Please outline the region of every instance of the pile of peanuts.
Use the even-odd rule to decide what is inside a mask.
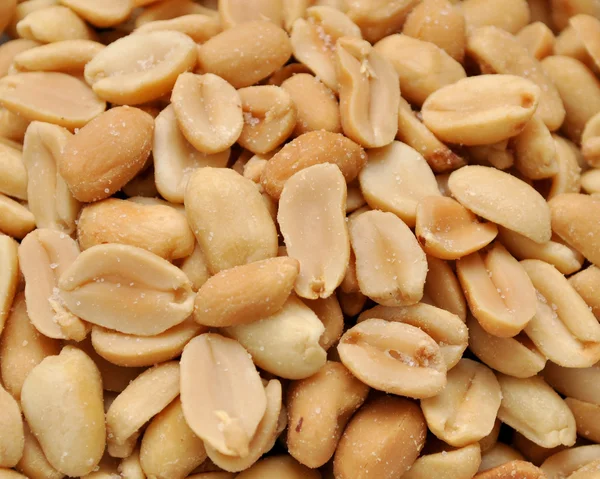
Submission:
[[[0,29],[9,38],[0,48],[0,479],[523,479],[598,479],[600,473],[600,0],[1,0]]]

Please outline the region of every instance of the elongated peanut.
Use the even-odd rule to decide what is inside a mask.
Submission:
[[[35,218],[27,207],[12,199],[0,193],[0,233],[8,235],[20,239],[24,237],[35,228]]]
[[[459,282],[454,272],[447,262],[443,261],[431,256],[427,256],[428,270],[425,284],[423,301],[457,315],[464,323],[467,315],[467,308],[465,299]]]
[[[494,26],[513,34],[517,33],[530,22],[530,13],[528,3],[523,0],[511,0],[505,3],[500,3],[496,0],[467,0],[461,6],[461,10],[465,17],[467,28],[470,30],[485,26]]]
[[[24,439],[23,422],[19,405],[13,397],[0,385],[0,423],[3,431],[0,440],[0,467],[14,467],[22,457],[24,446]]]
[[[520,134],[512,140],[512,144],[515,151],[515,167],[526,177],[532,179],[539,179],[551,177],[557,173],[559,168],[556,148],[552,136],[543,121],[539,112],[530,120]]]
[[[8,71],[12,64],[14,58],[20,53],[40,45],[38,42],[31,40],[20,38],[16,39],[10,40],[0,45],[0,77],[3,77],[7,75]]]
[[[32,12],[16,24],[17,34],[21,37],[46,43],[50,43],[65,40],[82,39],[95,40],[95,35],[93,31],[77,14],[67,7],[60,5],[53,5],[46,8],[41,8]]]
[[[400,0],[391,3],[384,1],[352,0],[346,2],[347,14],[360,28],[365,39],[372,43],[374,43],[386,36],[399,30],[406,19],[409,13],[417,3],[413,0]]]
[[[538,60],[540,60],[552,54],[555,47],[555,38],[553,32],[547,25],[540,21],[536,21],[522,28],[516,35],[517,40],[525,47],[532,56]]]
[[[0,235],[0,264],[2,267],[0,275],[0,335],[3,329],[10,312],[11,306],[16,293],[19,279],[18,252],[18,244],[11,238],[5,235]]]
[[[56,470],[48,461],[37,439],[25,422],[24,427],[24,445],[23,454],[20,460],[14,468],[31,479],[62,479],[64,474]]]
[[[582,446],[577,447],[562,451],[557,452],[543,461],[541,468],[549,479],[557,479],[561,477],[571,477],[571,474],[588,464],[599,459],[600,449],[595,443],[594,445]]]
[[[572,275],[569,279],[569,283],[584,300],[591,309],[591,310],[597,318],[600,314],[600,305],[598,300],[597,289],[600,283],[600,268],[592,265],[576,274]]]
[[[192,13],[180,16],[170,19],[150,21],[145,23],[137,28],[136,31],[143,32],[170,30],[178,31],[187,35],[199,44],[203,43],[211,38],[221,32],[222,28],[218,17],[199,13]]]
[[[0,144],[0,193],[22,200],[27,200],[27,187],[28,179],[26,170],[23,162],[22,153],[16,149],[4,144]]]
[[[82,72],[86,64],[98,53],[105,47],[101,43],[89,40],[66,40],[32,48],[20,53],[14,57],[12,66],[17,72],[38,71],[56,71],[68,73],[71,72]]]
[[[282,477],[289,479],[321,479],[321,475],[317,470],[313,470],[300,464],[289,455],[281,455],[268,457],[259,461],[251,467],[234,477],[241,479],[274,479]],[[228,479],[230,477],[207,477],[206,479]],[[193,479],[205,479],[205,477],[196,478]]]
[[[426,479],[432,477],[436,477],[440,479],[465,479],[472,478],[475,474],[481,462],[481,452],[479,444],[475,443],[462,448],[445,450],[421,455],[411,467],[409,471],[403,475],[403,479]]]

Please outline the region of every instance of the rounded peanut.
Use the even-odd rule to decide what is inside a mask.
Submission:
[[[481,27],[488,26],[495,26],[512,34],[516,34],[530,22],[530,12],[527,0],[510,0],[506,2],[501,2],[497,0],[466,0],[460,4],[468,29],[471,30]]]
[[[313,470],[300,464],[290,456],[286,455],[272,456],[261,460],[251,467],[236,476],[236,479],[276,479],[280,478],[293,479],[321,479],[321,475],[317,470]],[[214,479],[223,479],[216,476]],[[213,479],[212,476],[206,479]]]
[[[16,24],[16,30],[20,37],[38,41],[44,43],[49,43],[67,40],[81,39],[94,40],[96,36],[92,29],[71,9],[61,5],[52,5],[45,8],[41,8],[30,13]]]
[[[104,28],[116,25],[126,20],[133,10],[133,0],[105,0],[102,2],[97,2],[93,0],[61,0],[61,4],[67,6],[84,19],[96,27]]]
[[[463,323],[466,320],[467,310],[466,302],[459,282],[454,271],[447,262],[431,256],[427,256],[428,270],[424,290],[424,297],[422,301],[457,315]]]
[[[462,448],[445,450],[421,455],[411,467],[409,471],[402,476],[403,479],[428,479],[434,477],[442,479],[469,479],[474,476],[481,462],[481,452],[479,444],[475,443]]]
[[[0,385],[0,423],[2,426],[2,435],[0,438],[0,467],[10,468],[15,466],[22,457],[24,448],[24,437],[23,422],[19,405],[15,399]]]
[[[98,53],[105,47],[102,44],[91,40],[65,40],[33,48],[20,53],[14,57],[12,68],[17,72],[38,71],[56,71],[68,73],[82,73],[86,64]]]

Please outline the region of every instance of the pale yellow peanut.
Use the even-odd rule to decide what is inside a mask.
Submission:
[[[259,461],[251,467],[237,475],[235,479],[275,479],[279,478],[294,479],[321,479],[321,475],[319,471],[310,469],[302,465],[288,455],[279,455],[266,458]],[[229,479],[229,477],[210,476],[197,478],[194,475],[194,479]]]
[[[288,256],[299,261],[300,271],[296,280],[295,291],[299,296],[309,299],[325,298],[330,296],[343,280],[348,264],[350,247],[345,217],[346,183],[341,171],[336,165],[325,163],[311,166],[298,172],[286,182],[279,202],[278,221],[287,249]],[[322,252],[322,256],[317,254],[318,250]]]
[[[118,458],[113,457],[108,454],[105,454],[99,464],[94,471],[84,476],[81,476],[81,479],[111,479],[115,478],[118,474],[118,468],[119,462]]]
[[[544,70],[553,82],[561,97],[566,113],[562,127],[567,137],[576,143],[580,142],[582,133],[588,120],[600,111],[600,83],[589,69],[578,60],[565,56],[547,56],[541,63]]]
[[[142,438],[139,455],[141,467],[146,476],[158,479],[183,479],[206,459],[206,452],[202,440],[189,428],[184,417],[180,398],[176,399],[152,419]]]
[[[133,0],[105,0],[102,2],[97,2],[93,0],[60,0],[61,5],[67,6],[85,20],[97,27],[101,28],[105,28],[113,26],[123,22],[131,14],[134,7]]]
[[[94,348],[101,357],[114,364],[128,368],[149,366],[172,359],[180,355],[184,347],[191,339],[207,330],[190,319],[168,329],[162,333],[152,336],[140,336],[122,333],[96,326],[92,328],[91,339]]]
[[[280,257],[268,259],[234,267],[220,272],[208,279],[199,290],[195,300],[194,317],[195,321],[202,325],[214,327],[225,327],[252,322],[269,316],[281,309],[292,291],[299,269],[299,264],[297,260],[287,257]]]
[[[409,226],[413,227],[415,223],[418,202],[426,197],[440,195],[433,173],[424,158],[414,149],[403,143],[395,141],[385,147],[369,150],[367,163],[358,176],[362,193],[371,208],[378,209],[396,214]]]
[[[138,28],[142,25],[149,22],[173,19],[181,16],[193,14],[201,14],[213,17],[218,18],[218,10],[206,7],[191,0],[166,0],[162,1],[150,0],[134,0],[136,6],[147,6],[135,20],[135,27]]]
[[[468,39],[467,52],[473,58],[482,66],[482,70],[486,73],[494,73],[514,75],[530,80],[540,88],[539,104],[537,106],[537,113],[549,129],[553,131],[560,127],[565,117],[565,108],[561,99],[560,92],[554,85],[552,76],[545,72],[540,63],[530,55],[526,48],[511,34],[499,28],[492,26],[478,28],[472,32]]]
[[[27,476],[30,479],[62,479],[64,474],[56,470],[48,461],[37,440],[25,422],[24,427],[24,444],[23,455],[15,467],[20,472]]]
[[[282,86],[283,82],[288,79],[298,74],[312,74],[311,70],[303,63],[289,63],[283,66],[272,74],[267,80],[267,84],[270,85]]]
[[[496,468],[512,461],[523,461],[526,459],[520,453],[511,447],[503,443],[498,442],[489,450],[486,453],[482,454],[481,461],[478,472],[484,472]],[[519,476],[518,477],[523,478],[523,476]]]
[[[367,161],[367,157],[363,149],[356,143],[340,134],[324,131],[313,131],[299,136],[286,145],[270,159],[262,174],[261,182],[266,192],[275,199],[279,199],[285,184],[292,175],[299,171],[314,165],[324,163],[333,163],[339,167],[347,183],[355,179]]]
[[[567,449],[567,447],[563,445],[557,446],[553,448],[544,448],[531,441],[517,431],[514,431],[513,438],[513,445],[526,459],[539,466],[543,463],[545,459],[560,451]]]
[[[368,479],[400,477],[413,465],[424,445],[427,429],[424,418],[417,404],[409,400],[392,396],[384,396],[375,399],[364,405],[352,419],[343,434],[334,457],[334,472],[336,479],[348,479],[355,478]]]
[[[86,202],[95,201],[106,198],[118,191],[142,169],[151,152],[154,123],[150,115],[137,108],[125,106],[111,109],[92,120],[75,135],[68,139],[62,153],[58,158],[58,170],[76,199]]]
[[[500,431],[502,424],[497,418],[494,424],[494,426],[489,434],[483,438],[479,441],[480,449],[482,454],[491,449],[498,443],[498,439]]]
[[[267,403],[265,392],[259,376],[248,353],[238,342],[216,334],[207,333],[194,338],[183,350],[181,362],[181,399],[185,420],[193,431],[207,444],[224,454],[244,456],[248,454],[251,440],[265,412]]]
[[[583,52],[582,58],[578,58],[586,64],[590,69],[597,69],[600,65],[600,22],[593,16],[586,14],[579,14],[572,16],[569,20],[569,24],[576,37],[577,48],[581,48]],[[557,49],[556,54],[562,54]]]
[[[221,24],[218,17],[211,16],[204,14],[189,14],[166,20],[157,20],[145,23],[135,30],[138,32],[144,32],[170,30],[181,32],[187,35],[198,43],[203,43],[211,38],[221,32]]]
[[[468,340],[468,332],[467,328],[459,317],[445,310],[423,303],[419,303],[414,305],[401,307],[376,306],[361,313],[357,321],[359,323],[368,319],[375,318],[407,324],[419,328],[428,335],[438,344],[442,356],[448,370],[454,367],[459,361],[467,346]]]
[[[194,296],[189,279],[183,272],[162,258],[143,249],[128,245],[112,244],[100,244],[92,247],[81,253],[68,269],[62,271],[58,285],[60,289],[60,296],[70,310],[93,324],[129,334],[148,336],[158,334],[184,321],[192,313]]]
[[[402,96],[413,104],[421,105],[430,94],[444,86],[451,84],[466,77],[464,68],[441,48],[433,43],[417,39],[404,34],[396,34],[385,37],[375,45],[375,50],[391,62],[399,76]]]
[[[319,342],[320,346],[326,351],[336,344],[343,333],[344,325],[344,318],[339,301],[336,295],[333,295],[328,298],[321,298],[313,300],[304,300],[304,302],[317,316],[324,325],[325,330],[321,335]]]
[[[0,234],[0,327],[0,335],[8,318],[11,311],[11,306],[16,293],[19,281],[18,243],[11,238],[3,234]],[[2,367],[3,363],[0,363],[0,368]]]
[[[558,452],[552,455],[545,460],[540,467],[548,479],[555,479],[568,478],[576,471],[587,464],[600,459],[600,449],[599,445],[592,445],[575,447],[567,450]],[[592,478],[593,476],[587,476]]]
[[[347,193],[346,210],[347,213],[351,213],[366,205],[366,201],[361,191],[359,182],[355,180],[355,181],[348,185]]]
[[[412,147],[424,157],[433,171],[439,173],[455,169],[465,164],[464,160],[456,154],[436,137],[417,117],[406,100],[401,97],[398,113],[398,131],[396,135],[396,139],[401,141]]]
[[[522,434],[530,440],[543,447],[550,448],[563,444],[569,446],[573,445],[576,439],[575,422],[573,415],[559,395],[539,376],[535,376],[528,378],[516,378],[498,373],[497,377],[502,391],[502,401],[498,414],[498,418]]]
[[[3,77],[7,75],[9,69],[13,63],[13,59],[20,53],[40,45],[37,41],[19,38],[18,39],[10,40],[0,45],[0,77]]]
[[[453,199],[439,196],[429,196],[421,199],[418,204],[416,218],[416,237],[426,253],[441,259],[458,259],[482,248],[493,241],[499,231],[494,223],[481,223],[477,220],[476,216]]]
[[[425,416],[429,428],[438,438],[455,447],[463,447],[481,439],[492,431],[501,400],[500,387],[492,371],[485,366],[469,359],[462,359],[447,375],[447,384],[440,394],[434,397],[421,400],[421,408]]]
[[[495,243],[490,249],[482,254],[477,252],[459,259],[456,264],[457,274],[471,310],[485,331],[493,335],[506,338],[514,336],[524,329],[536,312],[536,292],[525,270],[509,252],[499,243]]]
[[[344,134],[364,147],[375,148],[384,146],[392,142],[397,132],[397,116],[400,95],[398,75],[392,64],[366,41],[353,37],[342,37],[336,42],[335,65],[339,89],[341,123]]]
[[[19,264],[25,280],[25,296],[27,303],[27,311],[32,323],[38,331],[48,337],[58,339],[83,339],[88,331],[88,326],[76,316],[67,309],[58,289],[60,275],[69,269],[78,256],[80,251],[76,242],[64,233],[49,229],[40,228],[30,233],[24,238],[19,247]]]
[[[600,114],[596,114],[586,122],[581,139],[581,152],[588,165],[592,167],[600,167]]]
[[[120,476],[124,479],[146,479],[146,476],[141,466],[140,461],[140,453],[139,448],[136,448],[129,457],[122,459],[118,467],[118,472]]]
[[[312,0],[290,0],[282,3],[282,8],[281,13],[283,25],[286,31],[290,31],[294,22],[299,18],[303,18],[305,16],[307,8],[314,3]]]
[[[418,328],[404,323],[388,321],[371,317],[350,329],[343,335],[337,349],[343,364],[360,380],[376,389],[395,394],[417,398],[425,398],[437,395],[446,385],[446,364],[438,344],[427,334]]]
[[[328,6],[314,6],[306,9],[305,15],[307,19],[301,18],[296,19],[292,25],[290,38],[294,56],[299,61],[306,66],[328,87],[335,92],[339,90],[335,61],[336,43],[339,38],[346,37],[362,38],[360,29],[345,13]]]
[[[503,463],[497,466],[480,473],[473,477],[476,479],[500,479],[510,477],[515,477],[523,479],[547,479],[543,471],[531,463],[517,459],[511,459],[510,451],[504,458],[500,459]],[[507,462],[503,462],[506,458]]]
[[[75,230],[77,217],[80,209],[80,204],[73,196],[66,183],[58,171],[58,164],[68,141],[72,135],[65,129],[59,126],[40,122],[32,122],[26,133],[23,146],[23,160],[28,176],[28,206],[35,218],[36,226],[40,228],[48,228],[69,234]]]
[[[269,381],[265,388],[266,402],[266,411],[259,424],[256,431],[249,444],[248,450],[248,454],[244,456],[232,456],[223,454],[207,444],[206,449],[208,456],[214,464],[227,471],[236,472],[246,470],[259,460],[261,456],[272,448],[281,430],[285,428],[287,421],[285,410],[282,403],[282,387],[280,381],[275,379]]]
[[[205,166],[218,167],[226,167],[231,152],[227,150],[214,154],[207,154],[199,151],[189,143],[181,131],[172,105],[168,105],[156,118],[155,123],[152,151],[154,162],[156,186],[161,196],[174,203],[183,203],[185,189],[190,176],[194,170]]]
[[[261,195],[253,182],[243,177],[231,169],[205,167],[198,169],[191,175],[186,188],[185,199],[186,212],[189,223],[205,256],[209,271],[214,274],[222,270],[276,256],[277,252],[277,234],[273,220]]]
[[[565,401],[575,418],[578,435],[597,443],[600,438],[600,431],[598,427],[600,416],[600,406],[596,404],[590,403],[573,398],[567,397]]]
[[[492,166],[501,170],[505,170],[513,166],[514,162],[514,152],[509,147],[509,140],[507,139],[494,143],[488,145],[478,145],[467,147],[467,151],[473,163],[485,166]]]
[[[0,232],[18,239],[22,238],[35,228],[35,219],[33,215],[27,207],[4,195],[0,194]]]
[[[22,144],[26,130],[30,123],[28,119],[12,112],[4,108],[0,109],[0,137],[5,140],[10,140]],[[16,149],[22,149],[21,144],[18,148],[15,144]]]
[[[577,151],[577,147],[567,140],[557,135],[552,134],[555,145],[557,155],[556,156],[558,170],[551,180],[551,186],[546,196],[548,201],[554,197],[567,193],[579,193],[581,186],[581,168],[578,162]]]
[[[570,246],[574,248],[594,264],[600,264],[600,248],[598,227],[600,226],[594,219],[600,209],[600,199],[593,196],[569,193],[554,197],[549,203],[552,219],[552,227],[554,232]]]
[[[221,77],[236,88],[240,88],[252,85],[269,76],[285,64],[291,56],[292,47],[286,32],[267,20],[246,22],[235,26],[213,37],[198,48],[198,69],[203,73],[212,73]],[[237,48],[230,48],[233,44]]]
[[[175,31],[153,31],[127,36],[112,43],[96,55],[86,66],[84,71],[85,79],[99,97],[114,104],[139,104],[157,99],[171,91],[179,75],[193,68],[197,60],[197,47],[193,40],[185,34]]]
[[[58,5],[58,0],[31,0],[27,2],[18,1],[16,9],[13,17],[9,19],[9,22],[6,28],[6,33],[15,38],[20,36],[16,29],[16,25],[28,15],[34,11],[43,9],[52,6]]]
[[[253,156],[244,164],[242,174],[246,178],[252,180],[257,186],[259,190],[263,194],[263,188],[260,182],[261,176],[264,169],[268,161],[265,157],[271,154],[261,155],[257,154]]]
[[[278,26],[282,26],[283,18],[283,10],[286,0],[222,0],[218,2],[220,18],[224,28],[230,28],[241,23],[252,21],[264,20],[268,20]]]
[[[594,66],[594,62],[587,51],[578,32],[573,25],[569,25],[563,29],[557,37],[555,43],[554,54],[558,55],[571,57],[578,60],[583,63],[589,68],[593,70]]]
[[[195,238],[188,225],[185,216],[169,206],[159,205],[145,205],[114,198],[110,198],[83,208],[77,224],[77,236],[81,249],[85,250],[96,245],[108,243],[114,243],[125,244],[145,249],[169,261],[189,256],[193,251],[195,243]]]
[[[390,34],[397,32],[405,22],[407,16],[413,8],[419,3],[414,0],[395,0],[390,2],[379,0],[374,1],[364,0],[347,0],[341,3],[345,3],[347,8],[347,15],[359,26],[364,37],[369,42],[374,43]]]
[[[0,468],[0,478],[3,479],[30,479],[25,476],[11,469]]]
[[[516,36],[517,40],[522,44],[535,59],[540,60],[552,54],[555,46],[555,38],[551,29],[544,23],[540,21],[536,21],[520,29]],[[532,8],[530,1],[530,8]]]
[[[0,467],[10,468],[15,466],[22,457],[24,448],[24,437],[23,422],[19,405],[15,399],[0,385],[0,424],[2,428],[2,435],[0,439]]]
[[[65,40],[31,48],[16,55],[13,60],[12,66],[17,72],[38,71],[55,71],[71,73],[81,73],[88,62],[105,47],[102,44],[91,40]]]
[[[177,78],[171,98],[174,112],[181,132],[186,139],[198,150],[208,154],[218,153],[226,150],[238,140],[244,125],[240,96],[228,82],[213,74],[197,75],[190,73],[183,73]]]
[[[597,318],[600,316],[600,298],[597,293],[600,282],[600,269],[597,267],[592,265],[572,276],[568,279],[570,284],[584,300]]]
[[[479,27],[490,26],[494,26],[513,34],[517,34],[520,30],[528,24],[530,20],[530,12],[527,0],[512,0],[502,3],[497,0],[467,0],[461,4],[461,10],[464,15],[467,27],[471,31]]]
[[[197,241],[194,250],[190,256],[176,263],[180,268],[188,277],[192,284],[192,288],[196,293],[200,288],[208,279],[211,275],[208,269],[206,258]]]
[[[600,365],[595,365],[585,368],[570,368],[559,366],[551,362],[548,362],[543,372],[545,380],[556,390],[563,395],[574,398],[581,401],[593,404],[600,405],[600,387],[597,379],[600,375]]]
[[[293,379],[302,379],[316,373],[326,362],[326,353],[320,343],[320,338],[324,332],[325,328],[319,318],[312,310],[296,297],[291,295],[280,310],[268,317],[246,324],[241,324],[223,329],[224,333],[240,342],[250,353],[255,364],[259,367],[282,378]]]
[[[24,382],[21,395],[21,405],[28,424],[38,440],[50,464],[59,471],[70,476],[81,476],[93,471],[98,464],[104,451],[106,438],[102,397],[102,384],[99,371],[91,359],[79,349],[66,345],[59,355],[47,357],[32,370]]]
[[[488,220],[521,234],[538,243],[544,243],[550,240],[551,233],[549,208],[542,196],[526,183],[504,172],[483,166],[466,166],[452,173],[449,180],[449,187],[455,199],[472,212]]]
[[[291,383],[287,393],[287,407],[288,419],[287,446],[290,454],[301,463],[313,468],[319,467],[326,463],[333,455],[346,425],[352,415],[364,402],[369,391],[369,387],[357,380],[341,363],[328,361],[314,376]]]
[[[428,270],[424,290],[423,302],[445,310],[458,316],[464,323],[466,319],[467,311],[466,302],[459,282],[454,272],[447,262],[431,256],[427,256]]]
[[[540,97],[540,88],[529,80],[512,75],[483,75],[466,78],[438,90],[429,96],[423,105],[422,112],[424,124],[443,141],[468,145],[484,145],[501,141],[520,133],[535,111]]]
[[[558,173],[560,169],[557,148],[550,132],[544,123],[540,115],[536,113],[521,132],[511,140],[511,145],[514,150],[515,168],[527,178],[535,180],[552,177]]]
[[[569,479],[586,479],[592,475],[597,475],[600,471],[600,460],[595,460],[578,469],[569,476]]]
[[[56,124],[70,129],[82,127],[105,110],[106,106],[105,102],[98,99],[94,93],[85,83],[67,74],[55,72],[29,72],[6,76],[0,80],[0,104],[5,108],[29,120],[43,121]]]
[[[16,29],[20,37],[45,43],[50,43],[59,41],[80,39],[85,40],[94,40],[96,36],[92,29],[75,13],[70,9],[64,6],[51,6],[34,11],[17,23]]]
[[[470,479],[475,475],[482,459],[482,455],[479,444],[475,443],[458,449],[452,449],[431,453],[421,455],[411,467],[409,471],[402,476],[402,479],[428,479],[434,477],[441,479]]]
[[[22,200],[27,200],[28,176],[23,160],[23,156],[21,152],[5,144],[0,144],[0,193]]]

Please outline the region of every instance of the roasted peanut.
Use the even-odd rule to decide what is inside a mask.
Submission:
[[[275,479],[284,477],[287,479],[321,479],[321,475],[318,471],[309,469],[309,468],[300,464],[290,456],[286,455],[280,456],[272,456],[259,461],[254,465],[236,476],[236,479]],[[228,479],[228,477],[214,477],[210,476],[205,479]],[[196,479],[204,479],[203,477]]]
[[[149,22],[173,19],[181,16],[193,14],[201,14],[218,18],[219,14],[216,8],[208,8],[191,0],[168,0],[164,1],[150,0],[132,0],[136,6],[147,6],[144,10],[135,20],[135,27],[137,28]]]
[[[546,477],[543,471],[532,464],[521,460],[512,460],[496,467],[480,473],[475,476],[476,479],[499,479],[508,477],[512,477],[526,479],[545,479]]]
[[[38,42],[31,40],[19,38],[19,39],[10,40],[0,45],[0,78],[6,76],[13,62],[13,59],[20,53],[40,45]]]
[[[597,267],[592,265],[576,274],[572,275],[569,279],[569,283],[584,300],[591,309],[594,315],[598,318],[600,315],[600,304],[598,300],[597,289],[600,284],[600,269]]]
[[[544,23],[540,21],[536,21],[522,28],[516,35],[517,40],[522,44],[535,59],[540,60],[552,54],[555,47],[555,38],[551,29]],[[531,2],[528,2],[530,7],[532,9]]]
[[[169,30],[177,31],[186,34],[196,42],[202,44],[214,36],[221,32],[221,26],[218,17],[211,16],[204,14],[187,14],[172,19],[151,21],[143,24],[135,30],[138,32],[145,32]]]
[[[578,151],[576,147],[567,140],[557,135],[553,135],[554,142],[557,155],[556,156],[558,170],[551,180],[551,186],[546,196],[547,200],[549,200],[556,196],[566,193],[578,193],[581,188],[581,168],[578,161]]]
[[[4,195],[0,194],[0,232],[19,239],[24,237],[35,228],[35,218],[28,208],[14,200]]]
[[[408,471],[401,477],[404,479],[427,479],[433,477],[440,479],[468,479],[474,476],[481,462],[481,452],[479,444],[475,443],[459,449],[452,449],[431,453],[421,455],[414,463]]]
[[[86,64],[98,53],[104,48],[104,45],[94,41],[88,40],[65,40],[32,48],[18,54],[14,57],[12,67],[16,72],[39,71],[56,71],[68,73],[82,73]]]
[[[406,18],[409,13],[418,2],[414,0],[396,0],[392,2],[380,1],[351,0],[345,1],[348,15],[360,28],[365,39],[372,43],[374,43],[386,36],[399,30],[405,22]]]
[[[19,405],[13,397],[0,385],[0,423],[3,431],[0,440],[0,466],[8,468],[15,466],[22,457],[24,448],[24,437],[23,422]]]
[[[514,150],[515,168],[526,177],[534,180],[551,177],[557,174],[559,170],[559,164],[557,150],[552,136],[541,118],[540,114],[536,114],[519,134],[512,139],[512,146]]]
[[[27,200],[27,192],[28,180],[27,171],[23,162],[22,153],[18,150],[4,144],[0,144],[0,193],[22,200]]]
[[[582,446],[558,452],[547,458],[540,467],[549,479],[559,479],[565,477],[573,477],[570,475],[582,467],[599,459],[600,449],[599,445],[591,445],[589,446]],[[592,475],[587,477],[594,477]]]
[[[581,152],[588,165],[596,168],[600,166],[600,114],[596,114],[587,121],[583,130],[581,140]]]
[[[64,474],[56,470],[48,461],[38,441],[25,422],[24,427],[24,445],[23,454],[20,460],[15,467],[19,471],[31,479],[62,479]]]
[[[0,233],[0,264],[2,267],[0,275],[0,335],[10,312],[17,289],[19,278],[18,251],[18,244],[11,238]]]
[[[466,0],[461,6],[461,10],[465,17],[467,28],[470,30],[485,26],[494,26],[513,34],[516,34],[530,22],[530,13],[528,3],[524,0],[511,0],[505,3],[501,3],[496,0]]]
[[[89,40],[94,40],[96,36],[91,28],[74,12],[69,8],[59,5],[54,6],[49,6],[32,12],[16,24],[16,30],[20,37],[45,43],[50,43],[59,41],[80,39]]]
[[[427,256],[428,269],[424,289],[424,296],[422,301],[457,315],[464,323],[467,315],[467,308],[465,299],[459,282],[454,272],[447,262],[443,261],[431,256]]]

